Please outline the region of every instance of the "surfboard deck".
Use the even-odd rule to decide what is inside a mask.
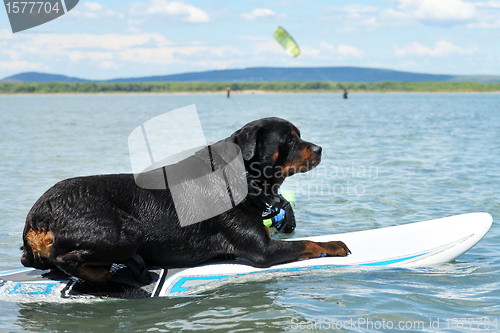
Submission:
[[[15,299],[48,299],[52,296],[66,298],[95,297],[136,298],[170,296],[181,296],[203,285],[209,288],[211,282],[222,281],[230,277],[247,276],[258,273],[273,273],[277,272],[294,273],[353,266],[419,267],[448,262],[453,260],[474,246],[490,229],[493,218],[487,213],[470,213],[443,218],[389,227],[346,233],[300,238],[320,242],[340,240],[346,243],[353,253],[346,257],[327,257],[302,260],[273,266],[266,268],[256,268],[241,259],[211,263],[189,268],[170,268],[148,267],[150,283],[144,284],[136,282],[128,268],[123,265],[113,265],[112,269],[113,279],[105,285],[92,285],[81,280],[56,271],[45,271],[29,268],[0,273],[0,297]]]

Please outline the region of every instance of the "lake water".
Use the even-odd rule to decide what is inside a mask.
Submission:
[[[470,323],[474,322],[475,331],[499,331],[500,305],[500,94],[350,94],[348,100],[343,100],[340,94],[295,94],[233,95],[228,101],[223,94],[134,94],[118,95],[80,95],[0,96],[0,224],[0,271],[20,268],[20,246],[25,217],[35,200],[54,183],[64,178],[81,175],[131,172],[126,139],[133,129],[149,119],[182,106],[196,104],[207,140],[213,142],[226,137],[249,121],[266,116],[278,116],[290,120],[301,129],[302,137],[323,146],[323,160],[321,166],[309,173],[295,176],[285,182],[285,187],[295,190],[298,201],[296,210],[297,230],[291,237],[327,234],[389,226],[471,212],[484,211],[493,215],[494,224],[485,238],[472,249],[452,263],[417,269],[372,269],[346,268],[306,274],[261,276],[257,281],[241,279],[238,284],[221,284],[198,295],[172,299],[111,300],[16,303],[0,299],[0,330],[73,331],[217,331],[221,332],[334,331],[388,331],[388,323],[416,332],[469,331]],[[468,322],[456,322],[453,318],[467,318]],[[486,330],[487,319],[492,325]]]

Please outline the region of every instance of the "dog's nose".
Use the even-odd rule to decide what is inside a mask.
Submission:
[[[311,145],[310,148],[311,152],[319,156],[321,156],[322,151],[322,147],[320,146],[315,145]]]

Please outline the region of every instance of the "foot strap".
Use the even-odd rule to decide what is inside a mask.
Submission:
[[[141,256],[137,254],[134,254],[131,258],[127,259],[124,263],[131,271],[133,274],[135,279],[139,282],[144,284],[148,284],[150,281],[150,277],[146,268],[145,262]]]

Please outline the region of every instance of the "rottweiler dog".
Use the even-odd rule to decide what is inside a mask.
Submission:
[[[247,175],[248,194],[242,202],[226,212],[198,223],[185,226],[180,225],[169,189],[147,189],[137,185],[133,174],[118,174],[90,176],[67,179],[56,184],[41,196],[28,213],[23,234],[23,254],[21,259],[22,265],[42,269],[57,269],[92,283],[101,284],[111,280],[110,265],[123,263],[135,256],[140,256],[147,265],[169,267],[190,266],[225,256],[241,257],[255,267],[267,267],[272,265],[321,256],[346,256],[351,252],[342,241],[316,242],[303,240],[284,241],[271,238],[267,227],[263,225],[261,195],[271,198],[278,196],[278,188],[286,178],[296,173],[309,171],[321,162],[322,147],[303,140],[299,129],[289,122],[279,118],[264,118],[247,124],[223,141],[234,143],[240,147]],[[201,191],[195,187],[190,191]]]

